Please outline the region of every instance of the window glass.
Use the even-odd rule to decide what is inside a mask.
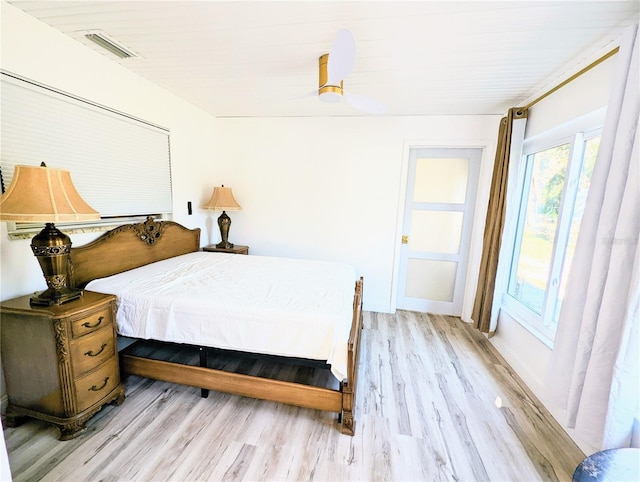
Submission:
[[[526,210],[520,221],[518,255],[514,262],[515,273],[508,292],[523,304],[538,314],[542,314],[545,295],[552,260],[554,243],[570,153],[570,144],[564,144],[528,156],[527,162],[530,174],[523,199],[523,205]]]
[[[568,239],[565,249],[560,286],[554,309],[553,323],[557,325],[561,305],[564,298],[567,280],[571,266],[577,240],[579,230],[583,215],[587,194],[591,183],[591,179],[600,143],[600,136],[587,140],[584,144],[584,149],[583,160],[581,168],[574,205],[572,210],[570,227]]]
[[[606,112],[605,107],[556,126],[552,129],[530,135],[522,142],[522,159],[515,159],[513,177],[517,198],[507,206],[509,213],[505,227],[505,249],[511,249],[511,257],[507,261],[509,270],[506,291],[502,293],[501,308],[546,345],[552,348],[562,304],[569,289],[567,285],[592,176],[597,159],[601,134]]]
[[[521,182],[520,201],[516,227],[513,236],[513,251],[507,291],[503,305],[515,319],[544,342],[552,346],[580,229],[587,197],[600,143],[600,128],[585,129],[588,125],[582,124],[582,128],[575,129],[571,135],[564,126],[555,136],[552,131],[546,138],[534,138],[523,147],[524,155],[520,175]]]

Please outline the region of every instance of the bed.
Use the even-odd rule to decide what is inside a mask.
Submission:
[[[176,347],[193,346],[200,350],[200,363],[196,366],[148,357],[128,348],[120,352],[120,364],[123,375],[134,375],[201,388],[205,397],[207,389],[337,413],[341,433],[353,435],[355,428],[354,414],[362,324],[362,278],[357,276],[353,268],[346,264],[261,256],[200,252],[200,229],[188,229],[177,223],[148,218],[145,222],[119,226],[85,246],[72,248],[70,258],[70,276],[74,285],[93,291],[115,294],[118,299],[117,321],[119,334],[139,340],[153,340]],[[211,350],[325,366],[338,382],[336,387],[286,381],[209,367],[206,354]]]

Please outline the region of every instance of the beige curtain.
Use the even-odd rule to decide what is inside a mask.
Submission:
[[[483,239],[483,248],[475,301],[472,316],[474,327],[485,333],[491,334],[495,331],[496,317],[492,315],[492,311],[497,269],[506,209],[507,184],[514,120],[527,118],[527,108],[511,108],[505,118],[501,119],[498,136],[498,142],[494,164],[491,188]]]

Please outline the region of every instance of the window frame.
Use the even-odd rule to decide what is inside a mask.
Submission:
[[[548,347],[552,349],[557,326],[554,319],[555,307],[560,292],[563,267],[565,263],[566,248],[569,238],[570,230],[584,157],[584,149],[588,140],[601,136],[606,109],[603,108],[523,141],[521,156],[517,163],[515,197],[512,204],[518,212],[507,233],[507,239],[510,244],[505,287],[501,302],[501,308]],[[522,241],[533,167],[533,156],[538,152],[569,143],[569,160],[559,208],[559,213],[555,231],[541,314],[540,315],[509,293],[511,287],[516,275]]]

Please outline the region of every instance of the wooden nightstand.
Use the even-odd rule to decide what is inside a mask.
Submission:
[[[227,249],[221,248],[217,248],[216,245],[210,245],[202,248],[203,251],[212,252],[220,252],[238,254],[248,255],[249,250],[249,246],[244,246],[236,245],[232,248]]]
[[[122,403],[124,399],[124,388],[120,380],[115,325],[115,296],[85,291],[80,299],[59,305],[46,307],[29,305],[29,295],[0,303],[2,364],[5,372],[8,401],[5,420],[8,426],[17,426],[25,416],[40,419],[60,427],[60,440],[69,440],[84,431],[87,420],[109,402]]]

